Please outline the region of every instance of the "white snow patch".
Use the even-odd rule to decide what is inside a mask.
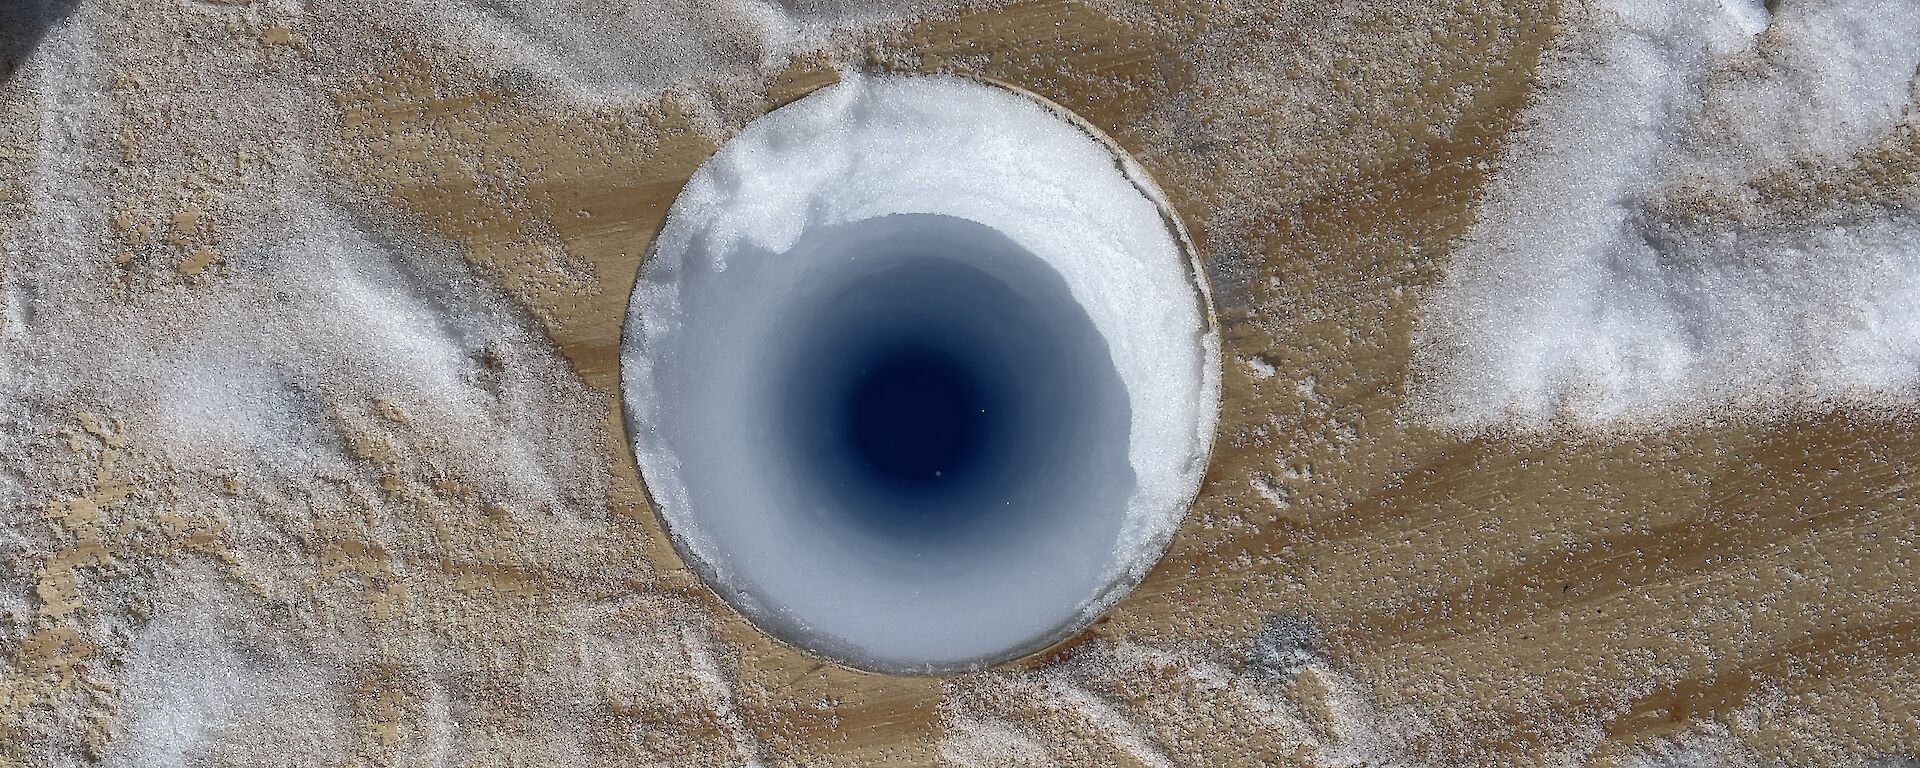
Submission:
[[[1273,364],[1258,356],[1240,358],[1255,377],[1262,379],[1268,379],[1273,377],[1277,370]]]
[[[252,637],[234,603],[215,594],[205,599],[181,592],[182,599],[160,605],[154,620],[135,634],[121,679],[119,727],[102,764],[110,768],[179,768],[209,764],[272,766],[310,765],[314,755],[344,754],[349,732],[347,698],[341,675],[274,638],[275,632]]]
[[[950,718],[938,746],[940,756],[946,761],[969,768],[1002,768],[1006,766],[1039,766],[1052,764],[1044,744],[1034,737],[1021,731],[1006,719],[988,716]]]
[[[1276,484],[1271,478],[1263,474],[1256,474],[1251,477],[1249,481],[1252,486],[1261,497],[1277,509],[1286,509],[1290,507],[1290,492],[1285,486]]]
[[[562,3],[557,0],[413,0],[395,15],[423,20],[431,37],[458,44],[482,70],[563,93],[571,99],[590,102],[651,98],[672,87],[706,89],[737,87],[774,72],[793,54],[828,44],[836,34],[916,18],[953,2],[922,0],[898,3],[869,0],[814,0],[798,3],[763,0],[676,0],[642,3],[601,0]]]
[[[1920,63],[1920,1],[1862,0],[1787,4],[1769,18],[1763,5],[1749,0],[1598,0],[1580,7],[1571,41],[1543,67],[1548,81],[1426,316],[1417,351],[1416,408],[1442,425],[1471,431],[1503,423],[1534,429],[1563,421],[1592,426],[1668,423],[1726,409],[1775,411],[1810,402],[1911,403],[1920,381],[1920,196],[1909,189],[1873,202],[1824,201],[1809,210],[1768,211],[1748,180],[1793,163],[1844,167],[1857,151],[1913,131],[1915,72]],[[1684,206],[1687,191],[1724,190],[1752,215],[1695,215]]]

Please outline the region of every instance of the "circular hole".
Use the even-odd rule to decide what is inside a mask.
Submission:
[[[780,322],[786,345],[769,358],[759,377],[768,387],[766,420],[778,430],[763,465],[780,471],[765,478],[822,517],[822,525],[878,539],[873,546],[919,546],[919,557],[977,556],[985,541],[1043,535],[1049,522],[1116,528],[1133,482],[1126,452],[1130,416],[1126,394],[1103,337],[1054,269],[1003,235],[978,223],[941,215],[895,214],[815,230],[787,252],[807,265],[795,281],[806,286]],[[1086,529],[1075,540],[1097,541]]]
[[[1204,472],[1218,401],[1218,344],[1201,282],[1180,231],[1143,174],[1094,133],[1034,98],[995,86],[946,77],[852,77],[757,120],[704,164],[682,190],[640,271],[621,348],[625,402],[638,465],[677,549],[721,597],[773,636],[852,666],[896,674],[972,669],[1037,651],[1078,631],[1140,580],[1167,544]]]

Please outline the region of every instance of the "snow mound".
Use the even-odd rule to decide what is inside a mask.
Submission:
[[[1471,430],[1502,424],[1538,429],[1557,422],[1610,427],[1659,425],[1726,412],[1775,412],[1810,404],[1886,404],[1910,401],[1920,383],[1920,191],[1898,159],[1915,155],[1914,87],[1920,59],[1920,1],[1884,0],[1786,4],[1776,16],[1751,0],[1673,2],[1603,0],[1575,11],[1576,31],[1546,68],[1548,80],[1485,199],[1449,275],[1430,303],[1419,341],[1416,399],[1426,415],[1449,427]]]

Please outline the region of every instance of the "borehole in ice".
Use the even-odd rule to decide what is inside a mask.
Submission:
[[[639,274],[622,343],[623,388],[636,458],[675,545],[717,594],[775,637],[855,667],[897,673],[928,673],[980,667],[1042,649],[1082,628],[1139,581],[1167,544],[1204,472],[1218,404],[1218,344],[1202,282],[1179,227],[1146,175],[1092,131],[1032,96],[955,78],[852,77],[757,120],[701,167],[677,199]]]
[[[879,544],[961,545],[1038,531],[1048,508],[1123,509],[1133,478],[1126,454],[1129,406],[1105,341],[1047,263],[982,225],[942,215],[898,214],[815,230],[799,242],[787,256],[821,262],[784,324],[787,344],[769,355],[762,375],[774,434],[764,466],[775,468],[796,502]],[[1119,530],[1120,514],[1083,520],[1108,539]]]

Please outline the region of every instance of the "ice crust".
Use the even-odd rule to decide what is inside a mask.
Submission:
[[[877,669],[917,671],[971,667],[1043,646],[1084,623],[1139,580],[1163,548],[1203,474],[1217,408],[1219,351],[1189,257],[1142,174],[1086,132],[1027,96],[955,78],[852,77],[754,122],[701,167],[677,200],[635,287],[623,351],[623,376],[637,454],[651,491],[679,544],[723,596],[771,630],[794,643]],[[792,337],[780,320],[816,286],[831,284],[864,259],[853,246],[793,251],[811,233],[876,222],[899,238],[900,214],[949,217],[990,227],[1052,268],[1104,341],[1125,393],[1125,465],[1070,479],[1086,489],[1062,498],[1022,532],[930,548],[876,544],[841,526],[812,520],[773,484],[741,483],[739,478],[777,476],[784,458],[760,450],[766,430],[752,414],[757,360],[782,352]],[[980,243],[943,241],[924,248],[963,255]],[[1118,485],[1125,500],[1111,507],[1087,501]]]
[[[1504,423],[1536,429],[1557,423],[1612,427],[1666,424],[1726,411],[1773,412],[1805,405],[1910,401],[1920,383],[1920,198],[1910,189],[1877,190],[1861,166],[1877,144],[1913,141],[1916,64],[1920,66],[1920,1],[1874,0],[1783,4],[1777,16],[1751,0],[1664,2],[1610,0],[1577,6],[1575,31],[1545,67],[1547,80],[1429,311],[1419,341],[1417,394],[1427,414],[1447,426],[1474,430]],[[1808,201],[1773,191],[1821,174],[1863,193]]]

